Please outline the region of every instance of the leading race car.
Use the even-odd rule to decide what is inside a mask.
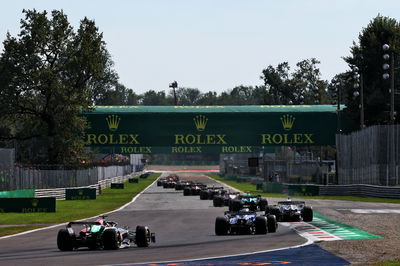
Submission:
[[[60,229],[57,236],[57,246],[62,251],[68,251],[80,248],[81,247],[87,247],[90,249],[101,249],[110,250],[129,247],[134,242],[138,247],[148,247],[151,242],[155,242],[155,234],[150,232],[149,228],[145,226],[137,226],[135,232],[129,231],[129,230],[117,227],[117,223],[112,221],[107,221],[103,220],[108,216],[104,215],[94,222],[71,222],[67,224],[66,229]],[[76,226],[84,227],[76,234],[73,227],[78,227]]]
[[[248,193],[243,195],[242,194],[238,195],[234,200],[233,198],[230,202],[229,209],[231,211],[237,211],[244,208],[248,208],[253,211],[259,210],[260,211],[265,211],[265,207],[269,205],[267,199],[261,197],[261,195],[253,195]]]
[[[293,201],[289,199],[285,201],[281,201],[276,205],[270,205],[266,207],[265,214],[274,214],[279,222],[302,221],[309,222],[313,220],[313,211],[311,206],[306,206],[305,201]]]
[[[247,209],[243,209],[239,211],[227,211],[224,213],[224,217],[217,217],[215,223],[215,231],[216,235],[239,234],[264,234],[276,232],[278,225],[275,216],[270,214],[266,215],[259,215],[254,211]]]

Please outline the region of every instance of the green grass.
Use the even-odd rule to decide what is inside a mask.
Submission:
[[[398,266],[400,265],[400,261],[385,261],[383,262],[376,263],[369,265],[372,266]]]
[[[139,193],[159,177],[160,174],[153,174],[144,179],[140,178],[138,183],[130,183],[126,182],[124,189],[112,189],[108,188],[103,190],[101,195],[98,195],[96,200],[56,200],[56,213],[0,213],[0,225],[37,224],[54,224],[72,221],[94,216],[111,211],[131,201],[133,197]],[[11,234],[19,230],[19,232],[24,231],[21,227],[16,228],[16,227],[11,226],[9,227],[1,227],[0,232],[0,236]]]
[[[10,235],[19,233],[35,229],[43,227],[44,226],[12,226],[8,227],[0,227],[0,236]]]
[[[224,178],[217,175],[207,174],[207,176],[231,186],[241,191],[259,195],[266,197],[270,197],[287,198],[288,196],[287,194],[271,193],[266,193],[256,189],[256,185],[252,185],[251,183],[247,182],[236,182],[238,181],[224,179]],[[363,197],[349,196],[296,196],[296,198],[313,199],[321,199],[340,200],[351,201],[370,202],[393,203],[400,204],[400,199],[382,198]]]

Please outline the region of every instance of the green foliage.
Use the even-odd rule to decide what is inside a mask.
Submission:
[[[17,38],[8,34],[4,43],[4,50],[0,58],[0,111],[2,115],[0,120],[9,122],[9,130],[2,130],[1,139],[12,139],[23,140],[36,138],[40,140],[42,155],[44,159],[40,163],[56,163],[75,162],[79,159],[75,154],[84,154],[84,145],[82,136],[87,125],[85,119],[79,116],[81,112],[89,109],[117,77],[111,68],[113,64],[105,47],[102,34],[95,25],[94,21],[84,18],[80,23],[79,29],[75,32],[62,11],[53,10],[49,19],[47,12],[38,12],[34,10],[22,10],[26,17],[21,20],[21,30]],[[22,144],[27,148],[34,149],[28,144]]]
[[[344,58],[350,69],[357,65],[363,78],[365,121],[367,125],[380,124],[388,123],[389,119],[390,101],[390,80],[385,80],[381,77],[384,72],[382,66],[385,62],[383,58],[384,51],[382,49],[383,44],[388,44],[391,46],[389,53],[394,52],[395,60],[396,72],[394,76],[397,77],[399,73],[398,65],[400,54],[400,24],[394,19],[378,15],[362,30],[358,37],[358,43],[353,43],[350,56]],[[359,120],[359,109],[360,97],[354,97],[355,90],[353,87],[354,81],[351,69],[347,73],[343,73],[344,86],[346,101],[348,108],[347,112],[356,120]],[[400,111],[398,101],[396,101],[395,111]],[[394,87],[398,87],[398,82]]]
[[[330,98],[326,91],[327,85],[326,81],[321,80],[321,74],[319,68],[316,67],[320,62],[314,58],[298,61],[295,71],[291,74],[289,64],[286,62],[281,63],[275,68],[271,65],[262,71],[261,79],[263,80],[266,88],[266,93],[269,97],[269,102],[265,102],[264,104],[286,105],[291,104],[326,104],[331,102]]]

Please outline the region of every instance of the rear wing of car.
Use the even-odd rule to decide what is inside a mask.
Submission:
[[[305,202],[303,201],[282,201],[277,203],[279,204],[277,205],[305,205]]]
[[[101,223],[97,222],[93,222],[84,221],[80,222],[69,222],[67,225],[67,227],[71,227],[73,225],[101,225]]]

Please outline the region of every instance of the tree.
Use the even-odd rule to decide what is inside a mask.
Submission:
[[[164,91],[157,92],[153,90],[150,90],[139,96],[140,100],[139,101],[141,105],[156,106],[173,105],[173,99],[168,99]]]
[[[179,106],[180,105],[184,105],[188,106],[193,105],[197,105],[202,95],[200,91],[196,88],[182,88],[184,87],[176,89],[176,94]],[[173,98],[173,90],[171,90],[169,94],[169,96]]]
[[[360,97],[354,97],[355,88],[352,86],[354,82],[351,72],[354,66],[358,67],[360,72],[363,77],[364,99],[364,107],[365,121],[366,125],[389,123],[390,97],[389,91],[390,85],[389,81],[382,78],[383,71],[382,66],[384,63],[382,46],[386,43],[390,45],[392,52],[397,55],[395,65],[397,68],[395,78],[399,74],[398,69],[400,54],[400,24],[394,19],[378,15],[362,30],[358,37],[358,43],[354,42],[351,48],[351,55],[343,59],[348,63],[350,69],[346,74],[348,78],[345,88],[347,97],[347,112],[355,119],[359,120],[360,110],[359,111]],[[395,107],[395,111],[400,112],[398,103]]]
[[[96,100],[96,105],[116,106],[133,105],[138,105],[139,97],[135,92],[131,89],[126,88],[126,87],[118,82],[116,82],[112,88],[105,91],[97,101]]]
[[[264,93],[264,102],[269,102],[269,104],[281,105],[294,104],[323,104],[329,102],[329,98],[326,90],[327,82],[322,80],[319,68],[316,67],[320,62],[314,58],[298,61],[295,71],[291,74],[289,64],[286,62],[281,63],[275,68],[271,65],[262,71],[261,78],[264,82],[266,93]]]
[[[21,20],[21,30],[18,37],[13,37],[8,33],[4,42],[4,50],[0,58],[0,104],[2,119],[13,122],[14,128],[12,133],[1,137],[11,139],[40,139],[42,150],[44,154],[42,163],[54,164],[76,162],[84,152],[83,134],[87,123],[80,113],[90,110],[89,106],[94,105],[105,89],[115,83],[117,76],[112,68],[113,64],[101,34],[93,21],[86,18],[80,21],[80,25],[76,32],[69,23],[66,15],[61,11],[53,10],[49,19],[47,11],[39,12],[32,10],[23,10],[25,18]]]

